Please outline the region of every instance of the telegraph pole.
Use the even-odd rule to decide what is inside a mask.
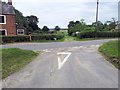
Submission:
[[[96,37],[97,37],[98,25],[98,12],[99,0],[97,0],[97,4],[96,17]]]

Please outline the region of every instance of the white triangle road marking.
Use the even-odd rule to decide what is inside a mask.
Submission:
[[[58,57],[58,68],[60,71],[61,68],[68,59],[71,54],[71,52],[59,52],[57,53]],[[61,61],[61,59],[59,55],[61,55],[62,54],[67,54],[67,56],[65,57],[63,61]]]

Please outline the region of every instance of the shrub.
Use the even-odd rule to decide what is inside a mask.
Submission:
[[[77,37],[82,39],[83,38],[95,38],[95,31],[91,31],[89,32],[82,32],[78,34],[77,33]]]
[[[41,35],[34,35],[28,36],[30,35],[22,36],[4,36],[3,35],[2,40],[4,43],[8,43],[21,42],[26,42],[35,41],[48,40],[54,40],[56,37],[57,40],[60,39],[64,38],[64,35],[58,34],[45,34],[47,35],[43,34]]]
[[[56,38],[59,40],[59,39],[63,39],[65,35],[63,34],[56,34],[55,37]]]
[[[3,36],[2,39],[3,42],[6,43],[21,42],[29,42],[30,41],[30,37],[28,36]]]
[[[90,31],[88,32],[82,32],[78,34],[77,33],[77,38],[81,38],[79,39],[86,38],[96,38],[94,37],[103,38],[113,38],[120,37],[120,32],[100,32]]]
[[[38,35],[34,36],[36,35],[32,36],[31,37],[33,41],[46,40],[54,40],[54,38],[58,39],[56,40],[64,38],[64,35],[52,34],[47,34],[45,35]]]

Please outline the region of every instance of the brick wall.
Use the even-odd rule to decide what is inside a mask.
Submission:
[[[15,19],[15,15],[6,15],[6,24],[4,24],[2,25],[2,29],[6,29],[7,31],[7,35],[10,36],[16,35],[16,26]]]

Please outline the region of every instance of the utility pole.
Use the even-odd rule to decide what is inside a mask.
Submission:
[[[98,12],[99,0],[97,0],[97,4],[96,17],[96,37],[97,37],[98,25]]]

